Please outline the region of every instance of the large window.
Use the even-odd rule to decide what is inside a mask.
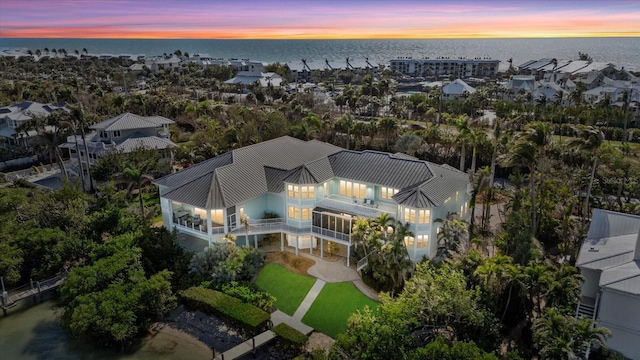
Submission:
[[[313,186],[301,186],[301,198],[303,199],[307,199],[307,198],[311,199],[315,198],[315,187]]]
[[[288,209],[288,218],[293,219],[300,219],[300,209],[297,207],[289,206]]]
[[[366,185],[364,184],[348,181],[340,180],[340,195],[351,197],[354,197],[362,199],[366,198]]]
[[[310,186],[287,185],[287,193],[288,197],[293,198],[311,199],[315,198],[315,186],[312,185]]]
[[[418,235],[414,237],[410,236],[405,236],[404,240],[405,246],[409,249],[413,249],[415,244],[416,249],[417,248],[427,248],[428,246],[428,235]]]
[[[395,195],[400,190],[396,189],[384,187],[381,187],[381,198],[384,199],[391,199],[393,195]]]
[[[211,212],[212,218],[212,222],[215,224],[221,225],[224,224],[223,215],[223,209],[212,209]]]
[[[303,208],[301,209],[302,219],[304,221],[311,220],[312,216],[313,208]]]
[[[295,198],[299,198],[300,196],[300,190],[299,186],[289,185],[287,187],[287,191],[288,197]]]
[[[404,212],[404,220],[405,222],[416,223],[416,210],[414,209],[405,209]]]
[[[426,209],[428,210],[419,210],[418,213],[418,223],[421,224],[426,224],[430,223],[430,210]]]

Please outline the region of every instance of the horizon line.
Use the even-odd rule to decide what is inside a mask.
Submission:
[[[617,33],[615,34],[605,33],[603,34],[581,34],[557,36],[553,35],[547,36],[542,35],[534,36],[522,36],[518,35],[510,36],[460,36],[456,35],[450,36],[419,37],[371,36],[341,37],[245,37],[153,37],[155,36],[141,37],[136,36],[128,37],[72,37],[42,36],[38,37],[32,36],[2,36],[0,33],[0,39],[36,39],[69,40],[442,40],[509,39],[562,39],[585,38],[640,38],[640,33]]]

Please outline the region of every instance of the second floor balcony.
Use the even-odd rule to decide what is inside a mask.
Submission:
[[[318,207],[366,218],[376,217],[384,213],[387,213],[395,217],[397,214],[397,206],[385,203],[375,201],[371,199],[359,199],[336,195],[332,195],[318,202],[316,205]]]

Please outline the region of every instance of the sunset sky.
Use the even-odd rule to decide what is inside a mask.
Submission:
[[[351,38],[478,38],[640,36],[640,1],[636,0],[540,0],[536,1],[404,0],[389,1],[365,0],[242,0],[238,1],[196,0],[0,0],[0,37],[63,38],[191,38],[246,39],[320,39]]]

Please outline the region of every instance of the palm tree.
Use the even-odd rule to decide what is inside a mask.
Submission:
[[[141,219],[145,219],[144,204],[142,193],[142,189],[145,185],[149,184],[153,181],[153,177],[149,174],[145,174],[143,169],[136,168],[130,164],[127,164],[121,173],[118,175],[119,181],[127,183],[127,190],[129,194],[133,193],[134,188],[138,190],[138,195],[140,210]]]
[[[538,172],[539,164],[546,159],[546,152],[552,140],[550,132],[546,124],[537,122],[529,125],[523,133],[520,133],[513,143],[507,154],[503,157],[502,161],[505,166],[516,167],[527,167],[529,171],[528,180],[529,178],[531,208],[531,234],[535,237],[538,223],[536,201],[536,190],[535,185]],[[539,181],[544,184],[544,178]]]
[[[438,256],[447,256],[450,251],[458,251],[462,244],[468,241],[468,226],[466,222],[460,218],[458,214],[449,212],[444,219],[440,218],[437,219],[433,222],[441,224],[437,235],[438,247]]]
[[[151,149],[140,147],[127,155],[127,159],[121,171],[115,175],[116,183],[126,184],[128,194],[132,194],[134,190],[138,190],[138,197],[140,209],[141,219],[144,220],[145,216],[143,196],[143,188],[151,183],[154,179],[153,173],[157,171],[159,167],[159,154],[155,149]]]
[[[346,134],[346,148],[348,151],[351,147],[350,145],[351,143],[351,133],[354,128],[354,123],[353,119],[349,113],[345,113],[336,123],[336,126],[338,131]]]
[[[241,214],[240,221],[243,226],[244,226],[245,230],[245,242],[246,246],[250,246],[249,241],[249,231],[250,225],[248,215],[247,217],[244,213],[242,216]]]
[[[88,53],[88,52],[87,48],[83,48],[82,50],[86,56]]]
[[[46,47],[43,49],[48,56],[50,52],[48,48],[48,47]]]
[[[387,213],[383,213],[378,216],[372,220],[371,225],[378,231],[382,234],[383,239],[387,239],[388,230],[389,228],[393,231],[396,222],[394,218]]]
[[[602,131],[591,126],[589,126],[581,131],[578,131],[579,137],[571,142],[571,146],[579,150],[588,153],[593,162],[592,165],[590,178],[585,197],[585,201],[583,215],[586,219],[589,215],[589,204],[590,196],[596,171],[600,154],[600,149],[604,141],[604,135]]]
[[[469,238],[473,241],[474,237],[475,225],[475,216],[476,202],[478,195],[486,191],[488,186],[489,168],[484,166],[477,174],[473,175],[472,182],[472,190],[469,205],[471,208],[471,217],[469,227]],[[485,196],[485,203],[487,200]]]
[[[379,127],[384,134],[385,142],[385,146],[387,150],[389,147],[389,141],[391,136],[395,134],[398,128],[398,124],[395,118],[388,117],[383,117],[379,122]]]
[[[470,130],[469,127],[468,118],[460,117],[454,120],[453,124],[457,129],[456,141],[460,146],[460,171],[465,171],[466,147],[469,141]]]
[[[592,344],[596,344],[603,347],[605,339],[610,335],[610,331],[605,328],[596,327],[592,320],[588,319],[584,319],[578,320],[572,317],[559,314],[554,308],[546,308],[544,316],[535,321],[532,328],[533,332],[534,344],[537,347],[542,359],[565,359],[575,357],[582,359],[586,359],[586,353]]]

